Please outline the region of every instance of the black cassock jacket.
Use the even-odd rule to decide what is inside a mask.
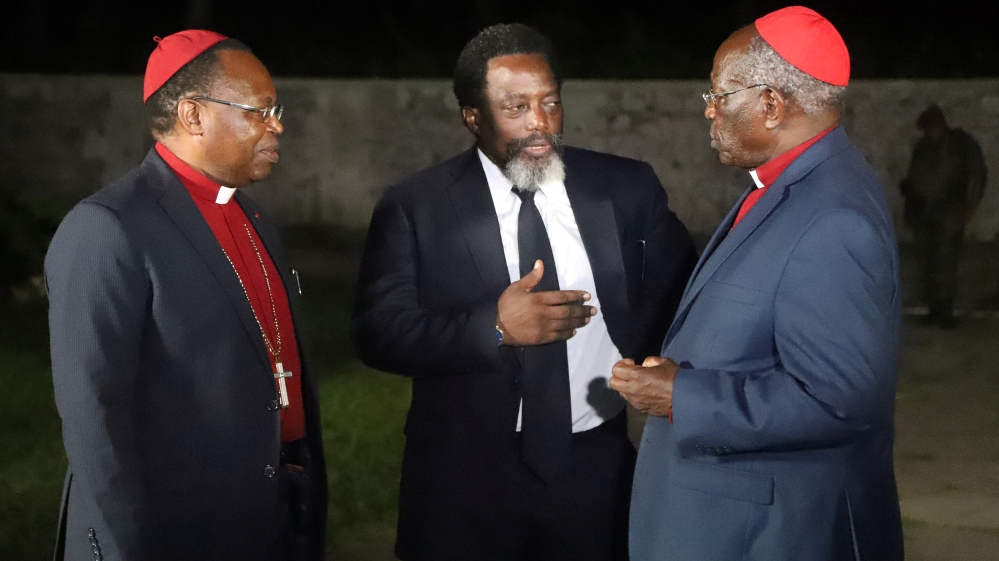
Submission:
[[[94,560],[91,530],[105,560],[209,559],[275,559],[274,552],[289,527],[288,485],[280,464],[280,427],[275,384],[258,326],[235,273],[188,192],[156,152],[151,151],[141,166],[79,203],[62,221],[46,258],[54,387],[69,464],[58,545],[67,560]],[[327,495],[317,392],[307,372],[301,372],[309,463],[303,478],[308,491],[302,494],[312,515],[307,538],[312,549],[323,550]],[[276,230],[247,196],[235,195],[259,234],[288,287],[296,286],[288,268],[282,266],[282,251]],[[288,290],[293,312],[300,295]]]
[[[496,346],[495,329],[498,297],[510,283],[497,218],[484,172],[475,148],[389,187],[374,210],[360,272],[352,335],[361,358],[371,367],[413,378],[412,403],[406,426],[407,444],[403,469],[397,553],[410,554],[425,527],[443,522],[452,494],[482,493],[485,497],[490,490],[463,488],[463,475],[501,453],[494,447],[515,430],[520,397],[518,382],[520,367],[512,348]],[[696,258],[689,234],[667,205],[667,195],[647,163],[580,149],[565,148],[566,190],[590,263],[609,334],[623,356],[639,359],[657,353]]]

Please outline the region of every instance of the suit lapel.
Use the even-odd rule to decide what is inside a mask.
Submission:
[[[701,258],[689,282],[672,325],[668,331],[664,344],[664,349],[681,326],[699,293],[725,260],[788,198],[791,188],[819,164],[846,148],[850,143],[841,127],[837,127],[796,159],[778,178],[775,182],[743,218],[735,229],[730,228],[742,203],[752,190],[747,191],[733,207],[713,236]]]
[[[726,237],[730,230],[739,210],[747,197],[752,192],[753,188],[748,188],[734,205],[723,220],[714,233],[702,253],[689,279],[685,292],[689,292],[691,286],[706,262],[710,258],[721,243]]]
[[[696,275],[692,280],[681,305],[687,307],[719,267],[774,210],[786,199],[787,191],[787,184],[781,185],[779,181],[768,189],[734,229],[727,232],[722,227],[731,228],[732,220],[726,220],[716,233],[720,238],[713,252],[704,259],[703,263]],[[730,213],[731,219],[738,212],[741,202]]]
[[[710,276],[736,246],[732,245],[731,239],[734,232],[730,232],[733,223],[743,203],[754,188],[749,188],[739,199],[730,210],[712,236],[700,257],[689,279],[673,321],[665,337],[663,346],[664,350],[686,318],[692,304]],[[757,205],[763,202],[762,198]],[[743,217],[744,223],[747,217]]]
[[[620,231],[617,224],[611,189],[605,189],[597,180],[601,175],[586,173],[571,150],[566,149],[566,173],[565,186],[575,220],[590,264],[601,306],[613,310],[627,310],[628,302],[626,277],[621,249]]]
[[[193,246],[215,278],[239,318],[268,373],[270,370],[270,362],[260,334],[260,330],[246,296],[232,267],[190,195],[167,165],[152,149],[141,167],[152,187],[163,193],[158,202]]]
[[[472,147],[456,168],[455,182],[447,189],[458,223],[483,285],[489,294],[497,296],[510,285],[510,278],[502,243],[499,224],[485,174],[478,159],[476,149]]]

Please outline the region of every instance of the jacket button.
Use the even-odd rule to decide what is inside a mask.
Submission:
[[[95,531],[93,528],[89,528],[88,531],[88,537],[92,538],[96,536]]]
[[[276,471],[274,467],[270,465],[268,465],[264,467],[263,473],[265,477],[272,478],[275,476]]]
[[[279,402],[276,400],[270,400],[267,404],[267,410],[271,411],[275,411],[279,409]]]

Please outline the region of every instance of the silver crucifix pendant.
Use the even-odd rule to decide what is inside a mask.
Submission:
[[[280,394],[280,408],[288,408],[290,404],[286,381],[285,379],[293,376],[292,372],[288,371],[289,372],[284,371],[283,364],[280,362],[276,362],[276,372],[274,373],[274,377],[278,382]]]

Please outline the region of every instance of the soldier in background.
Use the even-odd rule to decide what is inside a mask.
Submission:
[[[920,261],[924,300],[929,308],[927,322],[946,329],[954,326],[953,304],[956,293],[956,277],[965,226],[982,198],[986,181],[987,171],[980,146],[970,134],[958,128],[950,128],[940,107],[933,103],[917,118],[916,126],[925,134],[915,145],[907,177],[901,183],[900,188],[905,200],[904,216],[906,225],[914,232],[916,252]]]

